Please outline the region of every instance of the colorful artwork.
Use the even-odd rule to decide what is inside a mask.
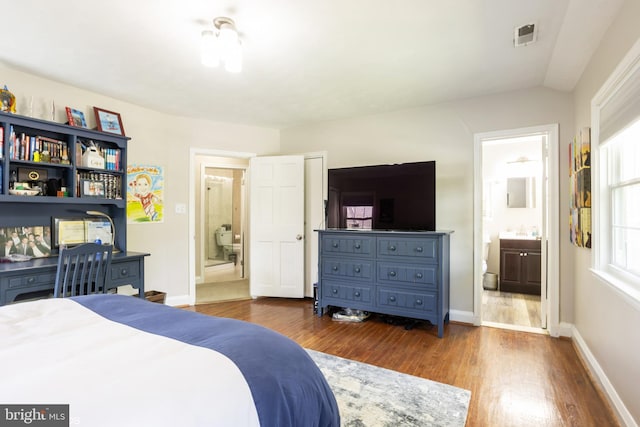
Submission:
[[[572,142],[569,146],[569,166],[571,198],[570,215],[570,238],[572,243],[579,247],[591,248],[591,175],[590,162],[591,158],[590,135],[590,128],[581,128],[580,133]]]
[[[162,223],[164,207],[163,202],[164,180],[163,168],[159,166],[131,165],[127,167],[127,222],[131,224],[140,223]]]

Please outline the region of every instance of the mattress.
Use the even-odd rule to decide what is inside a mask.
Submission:
[[[0,307],[0,404],[69,404],[70,425],[103,426],[339,426],[340,418],[335,398],[323,375],[302,347],[286,337],[269,329],[243,321],[207,316],[123,295],[92,295],[61,299],[45,299]]]

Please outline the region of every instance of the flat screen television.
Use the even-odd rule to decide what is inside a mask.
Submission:
[[[328,180],[327,227],[334,228],[416,231],[436,231],[436,168],[435,161],[419,162],[342,168],[328,169]]]

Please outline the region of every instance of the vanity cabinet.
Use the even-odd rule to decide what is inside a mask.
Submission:
[[[318,315],[322,316],[328,306],[354,309],[429,321],[438,327],[438,336],[442,338],[444,325],[449,319],[449,232],[416,232],[347,230],[336,229],[332,230],[319,230],[319,258]]]
[[[539,295],[541,294],[541,240],[525,239],[500,239],[500,275],[499,290],[505,292],[521,293]]]

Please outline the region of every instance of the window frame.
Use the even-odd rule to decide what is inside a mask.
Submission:
[[[637,41],[594,97],[591,103],[592,141],[592,158],[593,178],[592,193],[593,207],[592,211],[593,247],[591,272],[600,280],[611,287],[636,307],[640,307],[640,277],[612,264],[612,236],[613,232],[612,215],[612,190],[616,185],[610,185],[609,164],[609,148],[608,143],[615,139],[615,135],[602,142],[600,141],[601,117],[601,111],[607,103],[612,103],[619,96],[623,96],[618,90],[633,77],[640,75],[640,40]]]

